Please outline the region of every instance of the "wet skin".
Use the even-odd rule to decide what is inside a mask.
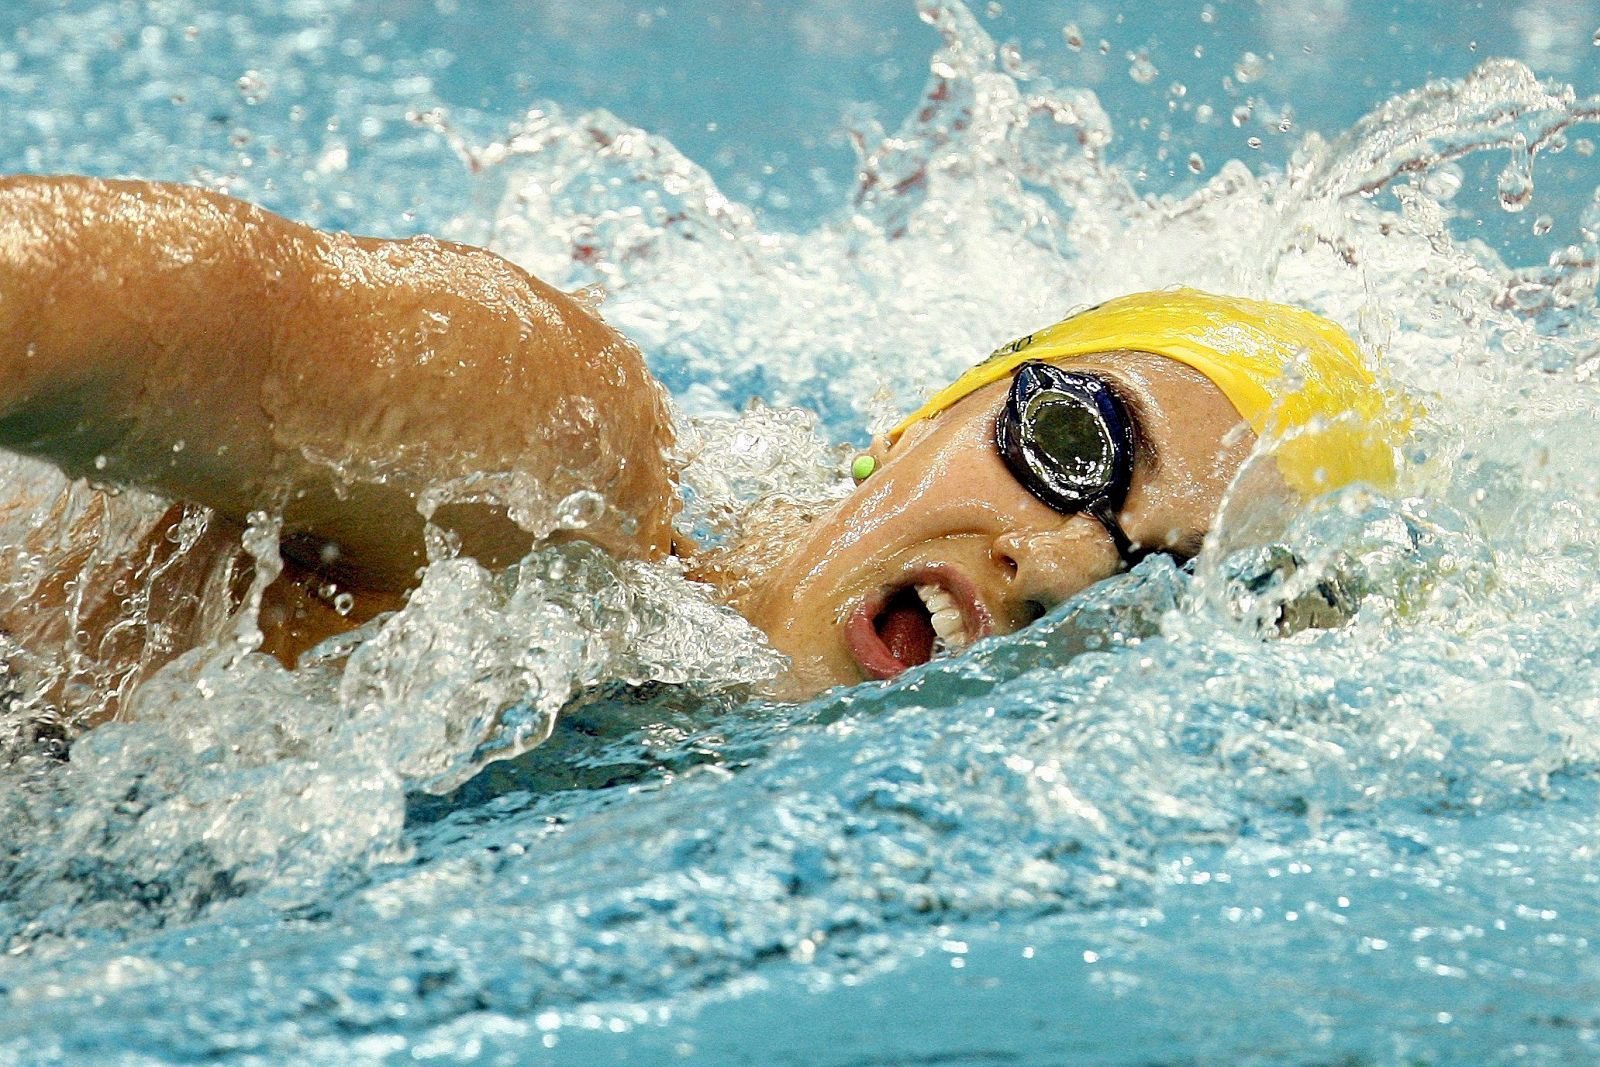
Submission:
[[[915,584],[934,585],[955,601],[966,639],[1014,632],[1058,603],[1123,569],[1108,532],[1092,515],[1062,515],[1036,499],[1015,480],[993,446],[993,423],[1011,382],[1007,379],[977,391],[937,417],[915,426],[892,448],[880,442],[874,451],[881,465],[838,509],[814,521],[790,554],[734,605],[793,661],[786,687],[795,694],[896,675],[906,668],[885,639],[881,614],[890,603],[902,604]],[[1165,550],[1184,557],[1197,551],[1236,473],[1257,441],[1226,397],[1204,376],[1163,356],[1117,351],[1071,361],[1072,370],[1101,375],[1124,400],[1139,427],[1133,480],[1118,519],[1136,548]]]
[[[84,552],[60,552],[60,573],[30,578],[42,545],[0,545],[0,630],[50,661],[83,661],[126,691],[172,656],[219,636],[217,611],[167,613],[216,585],[232,611],[251,568],[240,556],[240,535],[254,512],[281,518],[284,574],[267,589],[259,618],[264,648],[291,666],[306,648],[402,604],[427,559],[424,511],[460,540],[461,551],[495,568],[513,563],[539,543],[582,537],[623,558],[660,559],[669,553],[677,498],[667,451],[673,440],[668,403],[638,349],[587,306],[489,251],[425,238],[388,240],[322,232],[208,190],[186,186],[61,176],[0,176],[0,447],[53,463],[67,474],[203,505],[212,512],[208,535],[172,567],[155,567],[149,595],[165,637],[147,644],[131,639],[123,602],[135,571],[166,557],[177,508],[118,564],[80,575]],[[121,698],[98,683],[49,692],[76,724],[115,715]],[[580,529],[550,529],[551,506],[577,492],[599,496],[603,509]],[[74,523],[72,538],[94,545],[93,515]],[[37,533],[45,543],[60,535],[48,521]],[[453,486],[436,509],[431,496]]]

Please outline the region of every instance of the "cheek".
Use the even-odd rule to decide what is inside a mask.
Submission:
[[[1163,467],[1158,484],[1140,486],[1129,499],[1123,511],[1124,527],[1131,537],[1144,543],[1169,544],[1182,541],[1197,531],[1204,532],[1209,529],[1214,512],[1221,498],[1221,490],[1205,475],[1189,470],[1184,464],[1171,462],[1170,457]]]

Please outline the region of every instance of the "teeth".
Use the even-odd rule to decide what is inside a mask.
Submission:
[[[971,643],[973,637],[966,631],[965,621],[959,605],[949,592],[936,584],[917,584],[915,590],[930,614],[932,626],[936,635],[935,652],[959,650]]]

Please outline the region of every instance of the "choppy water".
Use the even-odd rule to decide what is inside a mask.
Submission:
[[[1303,564],[1276,580],[1247,545],[1265,517],[1229,512],[1193,577],[1156,560],[971,655],[793,707],[751,698],[772,663],[756,636],[663,569],[616,565],[582,549],[537,555],[507,576],[440,559],[407,610],[295,673],[235,649],[191,656],[140,690],[140,720],[87,735],[66,764],[24,757],[0,781],[7,845],[0,857],[0,1061],[12,1062],[1405,1063],[1566,1063],[1600,1058],[1600,893],[1600,435],[1596,122],[1596,48],[1546,83],[1517,61],[1485,59],[1468,77],[1408,84],[1335,137],[1259,127],[1279,156],[1197,162],[1181,128],[1126,133],[1085,85],[1080,16],[1043,52],[994,42],[991,17],[950,2],[921,9],[937,30],[922,98],[890,133],[861,118],[857,179],[819,178],[809,225],[720,186],[672,141],[566,98],[495,131],[487,111],[441,106],[442,57],[343,36],[360,5],[293,4],[275,17],[212,14],[179,2],[97,6],[29,21],[0,60],[0,134],[13,165],[197,177],[317,222],[390,232],[421,228],[485,242],[561,285],[603,285],[605,315],[638,340],[682,407],[692,525],[718,537],[764,492],[824,499],[840,481],[834,442],[858,436],[1006,337],[1118,292],[1180,283],[1307,304],[1345,323],[1429,409],[1403,485],[1391,498],[1354,490],[1321,502],[1275,535]],[[41,503],[5,518],[7,542],[62,551],[49,502],[83,508],[90,493],[17,461],[6,472]],[[107,549],[155,519],[156,503],[123,493],[98,527]],[[1343,625],[1278,632],[1321,583],[1347,605]],[[1128,77],[1193,110],[1132,56]],[[1263,73],[1243,56],[1222,75],[1246,84]],[[41,669],[90,669],[64,651]],[[1151,192],[1151,160],[1175,175]]]

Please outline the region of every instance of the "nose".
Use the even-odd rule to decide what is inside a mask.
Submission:
[[[1020,625],[1027,623],[1090,585],[1116,573],[1120,562],[1110,537],[1094,518],[1080,514],[1056,529],[1012,531],[994,539],[990,556],[1010,577],[1004,597],[1007,610]]]

